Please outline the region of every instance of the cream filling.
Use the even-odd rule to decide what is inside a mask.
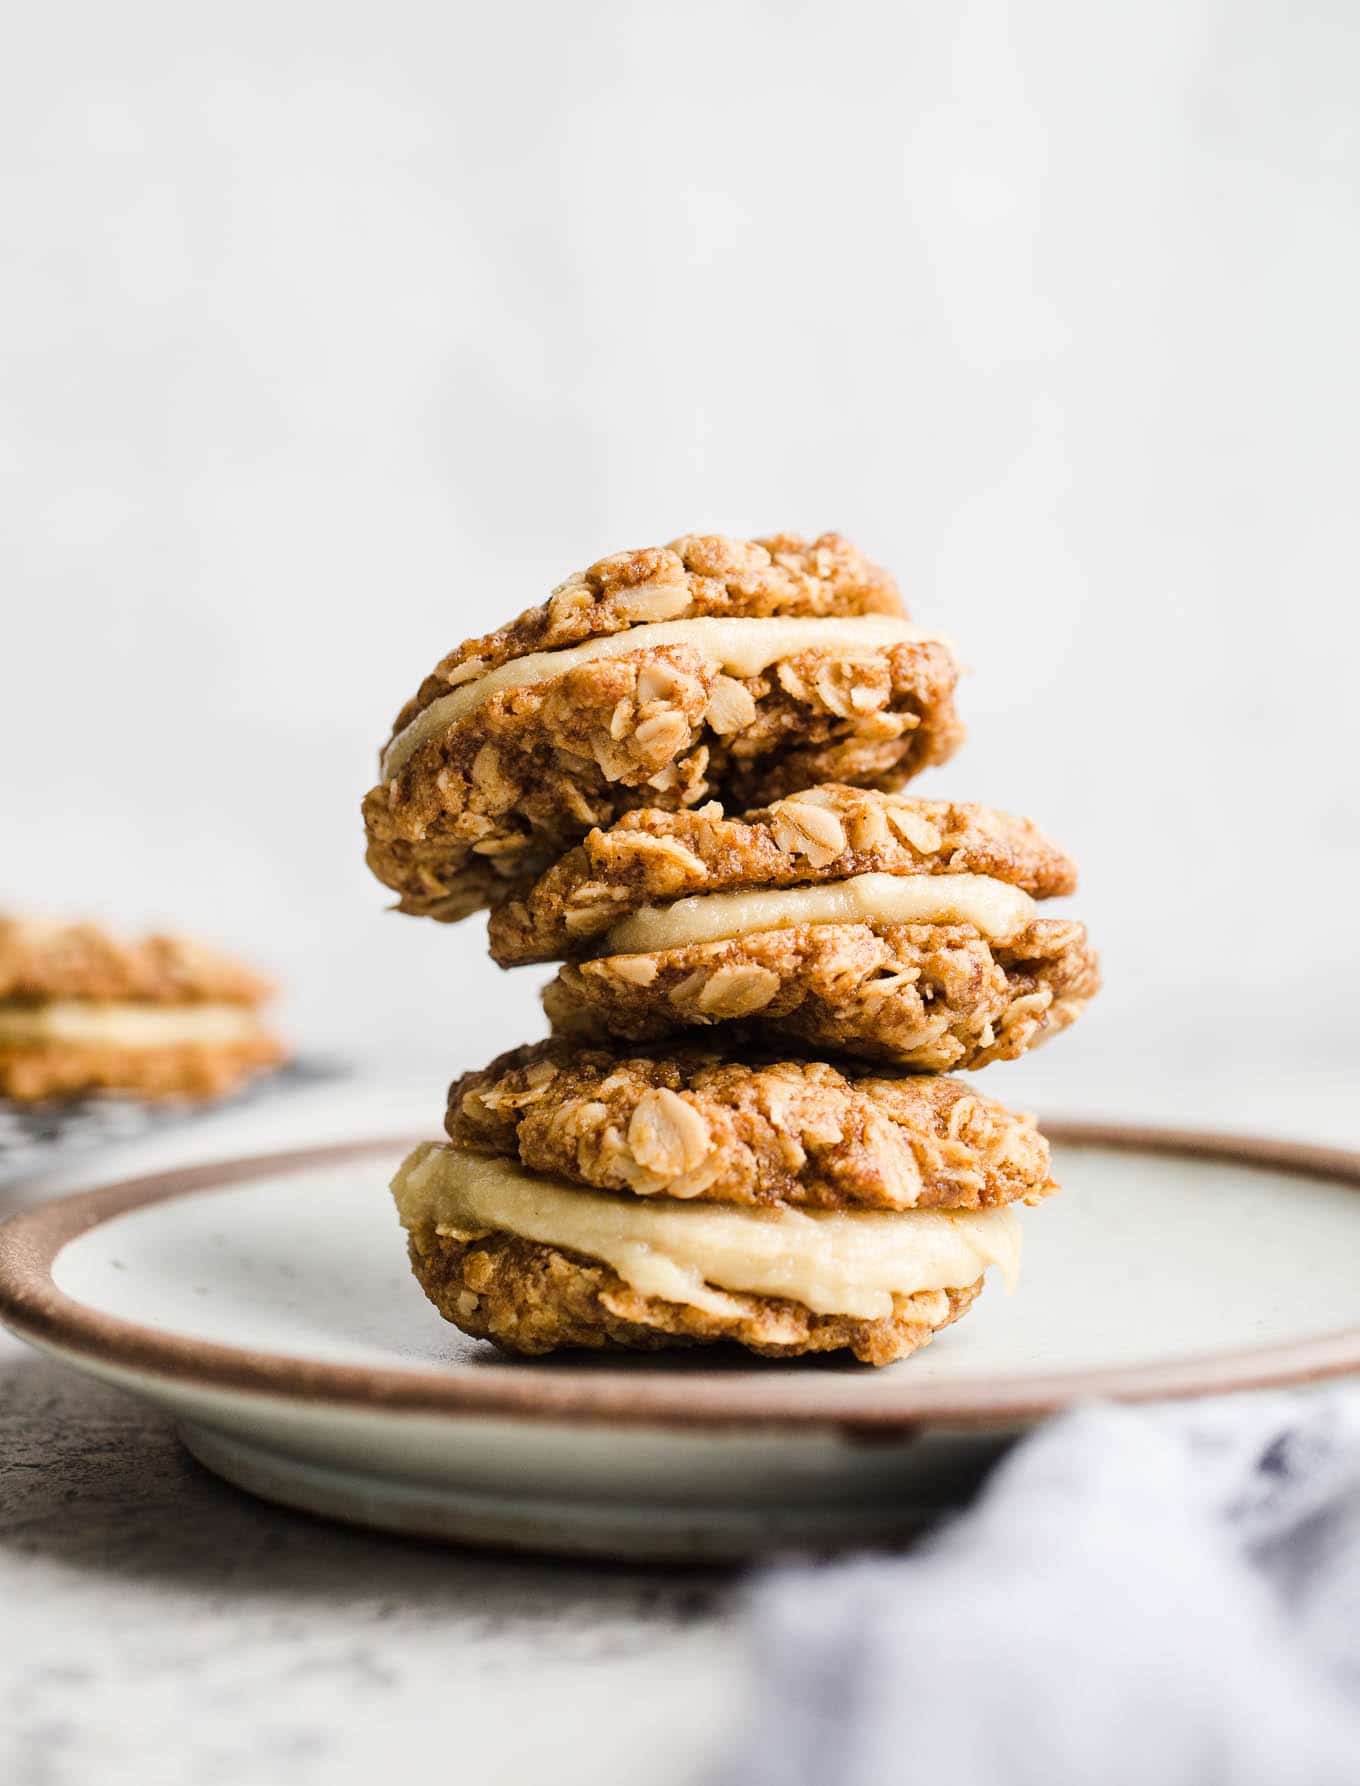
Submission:
[[[166,1006],[120,1001],[96,1002],[71,999],[28,1005],[0,1003],[0,1042],[23,1043],[59,1042],[137,1048],[196,1043],[223,1044],[248,1039],[260,1033],[260,1024],[252,1009],[226,1003]]]
[[[408,1230],[432,1223],[439,1233],[463,1236],[499,1231],[603,1261],[638,1292],[724,1316],[734,1309],[723,1290],[790,1299],[820,1314],[876,1319],[892,1315],[894,1296],[967,1287],[996,1264],[1012,1287],[1018,1274],[1021,1240],[1019,1217],[1009,1208],[962,1211],[807,1211],[785,1206],[767,1209],[602,1193],[532,1176],[511,1161],[469,1154],[446,1144],[425,1143],[401,1167],[391,1185],[401,1219]]]
[[[529,654],[512,660],[452,690],[418,714],[387,746],[380,765],[383,778],[390,781],[425,742],[462,718],[499,691],[542,684],[588,662],[670,645],[693,646],[717,672],[741,679],[757,676],[776,662],[814,648],[843,652],[882,649],[902,642],[930,642],[938,637],[890,616],[868,615],[822,618],[700,618],[644,624],[570,648]]]
[[[1038,915],[1035,900],[1024,891],[992,877],[972,874],[902,875],[872,873],[837,882],[793,888],[693,895],[662,907],[646,906],[609,929],[599,952],[604,955],[644,954],[806,924],[891,923],[969,923],[992,941],[1010,942]]]

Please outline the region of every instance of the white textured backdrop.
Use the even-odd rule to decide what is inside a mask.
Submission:
[[[253,953],[287,980],[295,1035],[419,1066],[433,1081],[537,1030],[534,974],[504,979],[482,956],[480,923],[453,930],[391,916],[362,865],[357,805],[390,716],[437,656],[604,552],[696,530],[842,529],[896,570],[915,610],[964,644],[971,746],[920,787],[1028,810],[1083,860],[1081,907],[1104,949],[1110,989],[1074,1035],[987,1086],[1059,1105],[1078,1078],[1113,1108],[1153,1071],[1357,1067],[1357,987],[1360,299],[1360,12],[1345,0],[979,4],[344,4],[47,4],[8,12],[0,74],[0,592],[4,601],[0,890],[6,902],[193,927]]]

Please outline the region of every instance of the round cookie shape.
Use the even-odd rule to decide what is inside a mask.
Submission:
[[[558,1179],[603,1190],[761,1206],[784,1204],[806,1208],[965,1209],[1037,1201],[1054,1190],[1048,1145],[1029,1116],[1015,1114],[954,1079],[876,1075],[868,1068],[778,1057],[737,1061],[701,1047],[628,1053],[615,1049],[582,1049],[560,1039],[519,1048],[451,1085],[445,1127],[455,1145],[513,1160]]]
[[[589,836],[533,885],[492,912],[491,950],[503,964],[567,957],[543,999],[555,1033],[586,1041],[661,1044],[722,1024],[725,1049],[822,1051],[934,1074],[1016,1057],[1069,1025],[1100,986],[1098,962],[1080,922],[1040,917],[1039,901],[1076,888],[1076,865],[1029,820],[975,804],[926,800],[835,784],[806,788],[733,820],[713,805],[688,813],[639,812]]]
[[[839,882],[865,874],[938,875],[966,873],[1000,880],[1039,899],[1073,892],[1077,881],[1076,865],[1030,821],[979,804],[920,799],[834,783],[797,791],[765,808],[729,818],[716,802],[688,812],[645,809],[628,814],[607,829],[596,829],[524,892],[503,901],[490,915],[489,940],[493,957],[503,966],[591,955],[619,921],[645,907],[665,905],[685,897]]]
[[[504,896],[508,886],[530,881],[586,833],[636,808],[686,809],[715,796],[740,807],[771,800],[809,782],[832,779],[893,787],[951,754],[963,734],[952,703],[958,669],[947,643],[908,624],[888,578],[833,535],[808,545],[783,536],[763,543],[691,536],[660,552],[624,554],[563,585],[543,607],[451,654],[402,711],[383,757],[381,779],[364,800],[369,865],[406,911],[452,921]]]

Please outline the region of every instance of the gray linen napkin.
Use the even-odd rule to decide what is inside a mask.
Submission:
[[[723,1786],[1082,1786],[1351,1786],[1360,1784],[1360,1388],[1299,1396],[1259,1396],[1139,1409],[1091,1406],[1051,1422],[1007,1458],[974,1508],[906,1555],[777,1570],[756,1588],[750,1624],[754,1684],[749,1717],[720,1776]]]

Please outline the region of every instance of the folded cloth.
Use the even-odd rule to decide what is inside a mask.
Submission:
[[[905,1555],[778,1570],[757,1586],[751,1618],[754,1688],[748,1719],[718,1777],[727,1786],[1092,1786],[1356,1786],[1360,1779],[1360,1388],[1255,1397],[1133,1409],[1093,1405],[1053,1421],[1009,1455],[973,1509]]]

